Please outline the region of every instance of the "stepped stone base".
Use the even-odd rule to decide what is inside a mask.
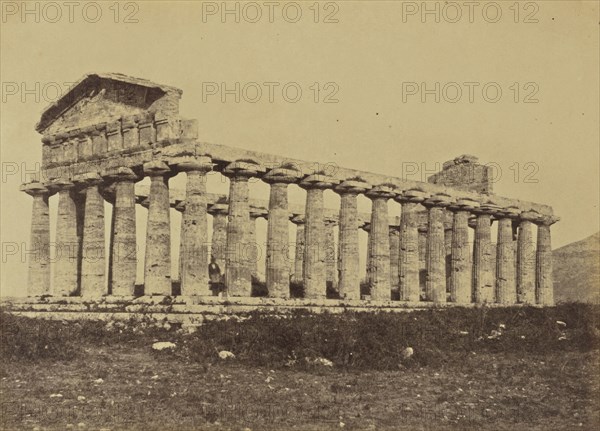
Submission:
[[[312,313],[373,312],[409,312],[414,310],[431,308],[440,309],[457,307],[457,304],[449,303],[323,299],[292,299],[249,297],[228,297],[230,298],[203,296],[156,296],[126,297],[106,296],[99,299],[93,299],[77,297],[5,298],[0,303],[3,310],[12,314],[36,318],[60,320],[98,320],[107,321],[114,320],[166,322],[185,325],[201,325],[204,321],[233,319],[242,320],[250,313],[256,311],[266,314],[286,316],[297,310]],[[460,304],[466,308],[482,307],[482,304]],[[486,307],[506,307],[501,304],[485,304]],[[521,303],[510,307],[521,307]]]

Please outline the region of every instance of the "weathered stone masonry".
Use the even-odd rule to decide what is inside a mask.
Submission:
[[[550,226],[558,220],[548,206],[492,195],[489,171],[472,156],[463,156],[444,164],[443,170],[425,183],[339,167],[334,177],[313,170],[315,163],[198,141],[197,122],[180,118],[178,105],[182,90],[116,74],[85,76],[68,94],[44,111],[36,130],[42,134],[43,154],[41,178],[21,186],[33,199],[28,291],[29,297],[133,298],[136,273],[136,205],[145,204],[148,208],[144,279],[144,296],[172,296],[170,208],[182,211],[180,262],[181,296],[202,298],[209,297],[207,261],[211,253],[225,272],[225,298],[210,301],[250,298],[257,260],[248,257],[248,249],[256,241],[253,224],[257,217],[266,217],[268,225],[265,274],[268,298],[290,305],[290,281],[303,284],[304,304],[377,304],[389,308],[431,304],[552,304]],[[50,225],[48,198],[58,193],[57,241],[63,252],[58,260],[49,262]],[[368,296],[361,297],[358,228],[368,230]],[[214,196],[206,188],[205,173],[214,170],[230,178],[229,196]],[[270,185],[269,201],[249,200],[250,178],[259,178]],[[104,247],[104,199],[113,205],[109,248]],[[295,183],[306,190],[306,203],[288,203],[288,186]],[[170,190],[168,178],[185,171],[188,183],[185,191]],[[331,190],[341,197],[340,209],[324,208],[324,190]],[[419,237],[424,237],[425,279],[424,292],[420,288]],[[366,195],[373,203],[370,215],[357,212],[357,196]],[[296,225],[295,263],[290,261],[289,228]],[[148,176],[151,184],[143,196],[135,192],[135,183]],[[400,214],[389,214],[388,202],[391,198],[401,204]],[[499,226],[496,246],[492,245],[491,224]],[[212,243],[209,247],[208,214],[213,216]],[[338,295],[337,299],[326,299],[328,284]],[[53,291],[50,282],[50,264],[54,265]],[[474,228],[472,248],[469,239],[469,227]],[[533,228],[537,226],[537,245],[533,238]],[[338,246],[332,243],[337,228]],[[465,171],[474,178],[465,180]]]

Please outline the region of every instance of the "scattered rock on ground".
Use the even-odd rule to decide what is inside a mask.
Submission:
[[[173,349],[177,346],[174,343],[170,342],[157,342],[152,345],[152,349],[160,351],[166,349]]]
[[[227,359],[231,358],[231,359],[235,358],[235,356],[232,352],[223,350],[221,351],[219,351],[218,354],[221,359]]]

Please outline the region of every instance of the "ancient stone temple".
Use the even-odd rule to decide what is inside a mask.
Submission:
[[[90,74],[74,85],[68,93],[44,111],[36,129],[42,136],[42,170],[37,181],[24,184],[21,189],[32,197],[31,247],[36,251],[29,262],[28,297],[12,304],[14,310],[26,313],[53,313],[63,316],[79,311],[128,315],[142,309],[170,315],[203,316],[242,312],[261,307],[276,310],[303,308],[311,310],[399,310],[415,307],[488,304],[493,305],[553,305],[550,228],[557,220],[549,206],[493,195],[490,171],[471,156],[462,156],[444,164],[442,171],[422,182],[338,167],[335,176],[314,170],[315,162],[201,142],[196,121],[179,116],[180,89],[118,74]],[[252,291],[258,268],[247,252],[255,242],[255,223],[259,217],[268,220],[264,293],[258,296]],[[178,281],[171,275],[171,208],[182,212]],[[221,196],[206,189],[206,175],[213,170],[229,178],[229,195]],[[208,263],[211,255],[224,271],[222,291],[218,297],[209,287]],[[49,199],[57,194],[56,245],[61,254],[51,260]],[[148,209],[145,244],[136,244],[136,208],[139,204]],[[362,271],[359,264],[359,232],[361,228],[368,232],[366,281],[361,285]],[[249,199],[252,180],[260,179],[270,186],[270,197],[264,201]],[[306,191],[306,202],[288,202],[288,186],[295,183]],[[328,189],[340,195],[340,208],[325,208],[323,194]],[[185,189],[170,189],[169,178],[184,171],[188,182]],[[358,212],[357,196],[364,195],[373,203],[371,213]],[[136,286],[136,262],[144,258],[143,286]],[[388,201],[400,202],[400,214],[389,213]],[[112,219],[105,221],[104,202],[112,204]],[[105,246],[105,227],[110,226],[110,246]],[[135,187],[145,177],[149,177],[149,187]],[[296,244],[290,244],[291,228],[296,230]],[[212,216],[212,233],[209,237],[208,219]],[[492,238],[492,225],[496,224],[497,238]]]

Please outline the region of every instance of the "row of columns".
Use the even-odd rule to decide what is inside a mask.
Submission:
[[[254,268],[249,264],[244,247],[254,242],[250,215],[248,179],[259,176],[270,185],[266,264],[266,283],[270,297],[289,298],[290,268],[288,261],[288,185],[295,182],[307,191],[305,217],[294,220],[298,224],[294,281],[303,281],[305,299],[325,298],[328,280],[334,280],[336,270],[326,266],[326,261],[336,261],[332,225],[324,218],[323,195],[324,189],[332,189],[340,195],[338,260],[339,294],[343,299],[360,299],[358,194],[365,194],[372,202],[368,250],[368,283],[372,300],[389,300],[392,286],[398,285],[401,301],[420,301],[419,249],[423,244],[419,230],[419,212],[425,207],[428,215],[425,248],[425,300],[440,303],[447,301],[446,259],[448,242],[450,246],[449,300],[456,303],[483,302],[552,304],[550,225],[557,220],[534,213],[522,213],[516,208],[501,209],[491,204],[482,205],[467,199],[455,201],[443,194],[428,196],[420,190],[407,190],[400,194],[389,183],[373,187],[359,178],[340,182],[320,173],[304,177],[294,168],[276,168],[263,175],[257,163],[240,161],[230,164],[221,172],[230,178],[228,211],[214,206],[213,247],[225,243],[224,261],[226,293],[231,296],[250,296]],[[105,294],[104,228],[104,209],[100,183],[110,182],[114,198],[109,269],[109,286],[113,295],[133,295],[136,270],[135,182],[138,177],[130,168],[120,167],[97,174],[79,175],[72,182],[56,181],[49,186],[60,194],[56,237],[69,246],[69,259],[59,259],[54,272],[55,295],[71,295],[79,289],[82,296],[97,297]],[[209,156],[182,156],[170,160],[149,162],[143,165],[143,173],[151,179],[149,199],[144,272],[145,295],[171,295],[169,178],[176,172],[187,172],[186,201],[182,219],[180,258],[181,289],[183,295],[210,295],[206,267],[208,254],[205,174],[214,167]],[[39,246],[49,242],[48,192],[42,185],[30,184],[23,189],[33,196],[32,243]],[[30,295],[49,294],[49,260],[42,255],[30,261]],[[399,229],[390,233],[388,201],[393,198],[402,206]],[[498,221],[495,281],[491,254],[491,222]],[[454,214],[450,242],[444,227],[447,210]],[[471,253],[468,230],[473,215],[475,219],[475,243]],[[537,249],[534,254],[532,230],[534,222],[538,227]],[[513,223],[519,219],[516,256],[513,236]]]

